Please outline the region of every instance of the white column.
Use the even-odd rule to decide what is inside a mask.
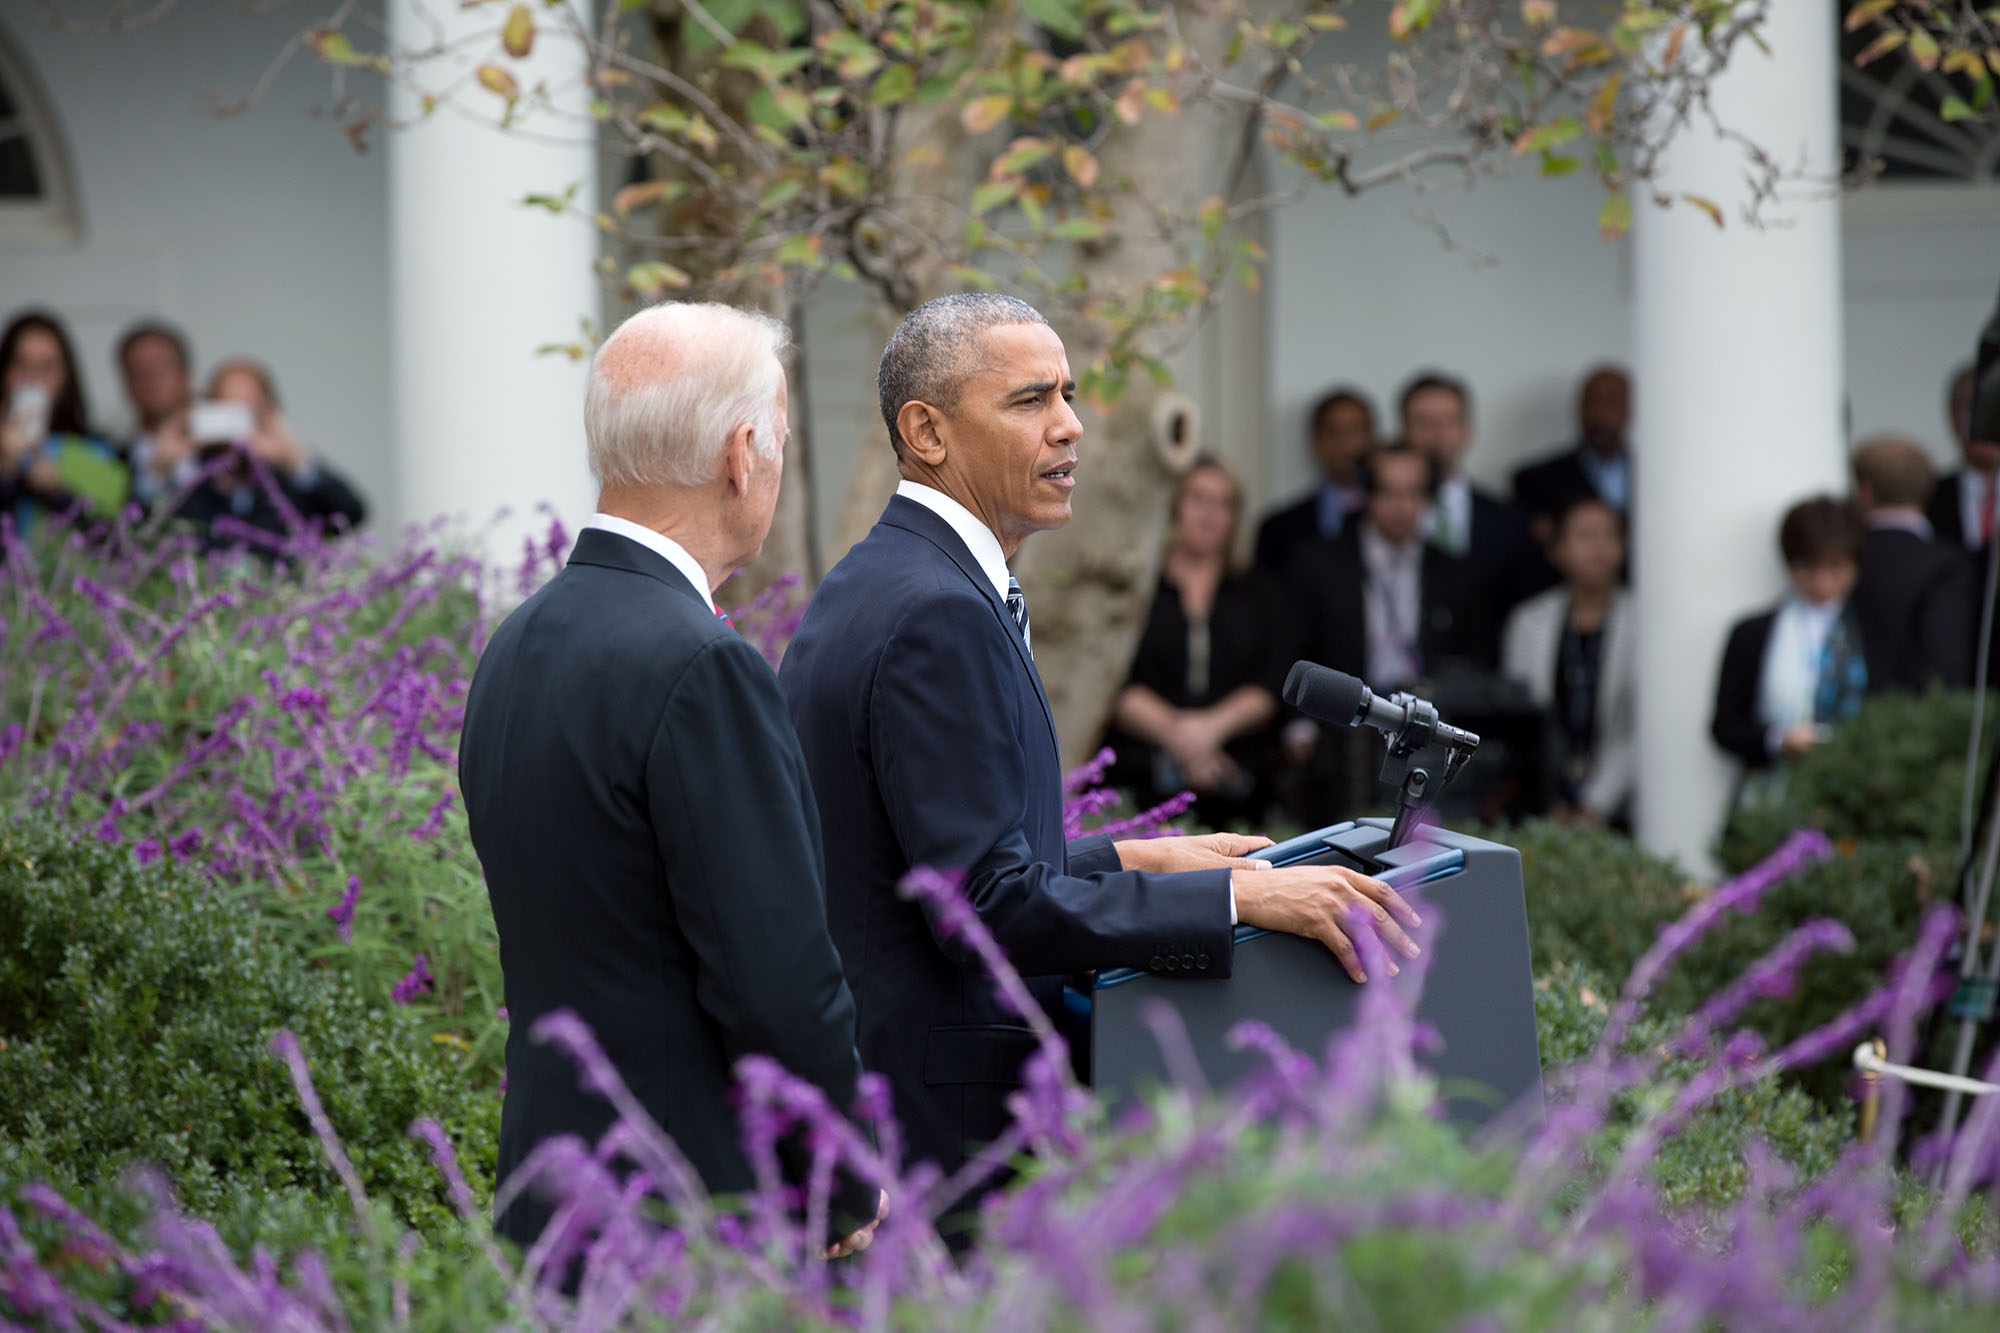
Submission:
[[[535,7],[544,24],[527,60],[511,60],[500,50],[499,25],[505,6],[461,10],[454,0],[390,0],[391,42],[403,53],[446,45],[453,53],[417,62],[413,88],[395,86],[389,107],[400,127],[385,136],[388,153],[392,384],[397,480],[394,518],[419,523],[447,513],[489,533],[488,552],[509,564],[519,561],[522,534],[547,530],[536,506],[551,503],[572,532],[593,506],[582,431],[583,365],[558,354],[537,355],[538,347],[578,341],[581,320],[598,321],[602,299],[592,268],[598,256],[597,233],[587,219],[597,208],[595,128],[581,112],[586,54],[577,40],[555,26],[559,12]],[[498,128],[505,102],[473,80],[471,69],[488,61],[510,71],[525,94],[541,83],[556,101],[560,112],[530,108],[526,97],[509,129]],[[571,189],[584,216],[557,216],[522,203],[528,195],[560,195]],[[420,94],[449,89],[452,96],[425,117]]]
[[[1713,869],[1708,849],[1726,811],[1736,769],[1708,737],[1720,653],[1732,621],[1776,600],[1784,584],[1775,533],[1784,508],[1812,492],[1844,492],[1843,348],[1839,202],[1831,184],[1838,169],[1835,9],[1803,0],[1779,0],[1761,32],[1769,54],[1744,41],[1714,91],[1720,119],[1790,168],[1804,162],[1814,181],[1790,185],[1762,228],[1747,225],[1744,148],[1698,125],[1673,143],[1658,191],[1701,195],[1721,205],[1728,221],[1721,230],[1695,206],[1654,209],[1643,186],[1635,194],[1635,560],[1641,662],[1638,832],[1645,845],[1703,874]]]

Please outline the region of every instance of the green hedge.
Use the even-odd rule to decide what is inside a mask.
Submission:
[[[1883,841],[1916,848],[1947,862],[1958,845],[1966,747],[1970,736],[1975,697],[1971,692],[1933,691],[1924,695],[1894,694],[1872,698],[1856,717],[1837,728],[1825,744],[1785,764],[1782,790],[1762,801],[1734,809],[1717,844],[1717,857],[1727,872],[1739,870],[1762,858],[1797,827],[1817,827],[1840,843]],[[2000,736],[2000,704],[1988,698],[1985,754]]]
[[[60,1184],[110,1181],[130,1162],[162,1167],[184,1201],[200,1211],[224,1206],[249,1192],[338,1189],[269,1040],[281,1028],[299,1034],[330,1116],[373,1195],[418,1224],[441,1222],[448,1205],[435,1173],[406,1130],[419,1116],[437,1116],[452,1133],[470,1173],[488,1189],[497,1138],[499,1098],[469,1083],[457,1048],[428,1040],[415,1014],[358,995],[342,977],[308,964],[255,917],[170,861],[141,866],[129,850],[35,823],[0,830],[0,1134],[10,1175],[48,1174]]]

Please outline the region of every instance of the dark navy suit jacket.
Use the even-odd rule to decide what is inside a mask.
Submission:
[[[595,1141],[614,1119],[607,1101],[583,1088],[570,1058],[528,1036],[542,1014],[565,1007],[583,1017],[639,1102],[672,1136],[714,1194],[742,1193],[755,1185],[732,1102],[734,1062],[747,1053],[767,1053],[847,1108],[861,1070],[853,1037],[853,1007],[824,918],[818,822],[802,761],[770,668],[665,557],[622,536],[591,528],[580,535],[565,569],[501,623],[483,653],[470,688],[460,753],[460,783],[495,917],[510,1020],[497,1178],[505,1180],[542,1140],[568,1133]],[[501,1233],[526,1246],[538,1237],[549,1209],[534,1195],[520,1197],[497,1224]],[[835,1233],[873,1216],[874,1191],[843,1180]],[[788,1151],[795,1180],[803,1180],[803,1159]]]
[[[1062,974],[1121,966],[1213,977],[1229,973],[1232,945],[1227,870],[1158,875],[1120,870],[1115,849],[1103,838],[1064,845],[1060,762],[1051,711],[1026,644],[993,586],[948,522],[918,503],[898,496],[869,535],[840,561],[819,588],[783,661],[779,679],[809,768],[826,844],[829,919],[855,1001],[862,1062],[890,1079],[910,1161],[935,1160],[949,1172],[1007,1126],[1005,1101],[1035,1043],[1028,1027],[1003,1004],[974,956],[895,890],[910,868],[963,869],[967,896],[1047,1011],[1059,1009]]]

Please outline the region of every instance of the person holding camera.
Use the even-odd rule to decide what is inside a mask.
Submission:
[[[355,530],[366,517],[365,503],[345,479],[306,449],[283,415],[270,373],[255,361],[239,358],[223,362],[210,375],[206,399],[162,426],[155,436],[154,466],[191,480],[173,509],[174,516],[197,526],[211,545],[228,545],[248,529],[282,538],[309,526],[335,532]]]
[[[77,510],[104,518],[114,515],[130,494],[130,475],[116,448],[89,428],[75,357],[67,332],[52,314],[32,310],[15,317],[0,335],[0,388],[4,388],[5,416],[0,419],[0,512],[12,515],[17,531],[26,535],[46,516]]]

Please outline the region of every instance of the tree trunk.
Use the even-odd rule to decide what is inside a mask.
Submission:
[[[1034,537],[1012,563],[1030,599],[1037,664],[1051,700],[1066,765],[1083,761],[1098,746],[1114,696],[1124,682],[1148,611],[1163,554],[1173,479],[1197,450],[1192,405],[1178,390],[1158,386],[1144,374],[1135,372],[1119,402],[1107,411],[1086,409],[1072,521],[1066,528]],[[1229,193],[1245,151],[1248,112],[1205,106],[1171,115],[1154,114],[1110,140],[1101,159],[1106,178],[1130,184],[1118,192],[1106,239],[1081,257],[1097,285],[1127,293],[1141,292],[1159,274],[1185,261],[1180,248],[1161,238],[1155,208],[1188,215],[1206,198]],[[1230,32],[1220,21],[1190,21],[1184,9],[1182,30],[1196,48],[1219,53]],[[1060,330],[1076,370],[1102,354],[1102,345],[1088,326]],[[1237,71],[1239,81],[1255,80],[1260,70]]]

